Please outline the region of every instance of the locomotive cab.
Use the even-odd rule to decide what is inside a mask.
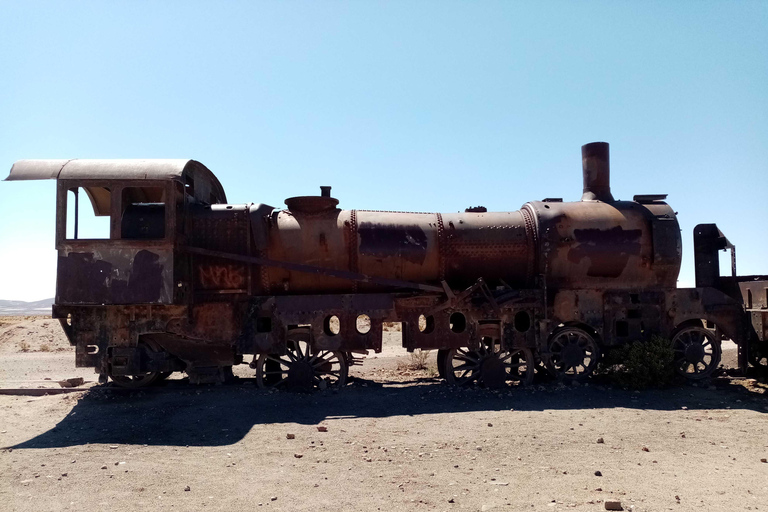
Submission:
[[[55,306],[74,305],[164,304],[178,303],[184,290],[173,283],[186,281],[174,257],[174,249],[185,237],[185,212],[191,203],[209,204],[227,202],[220,183],[207,168],[194,160],[25,160],[15,163],[7,180],[57,179],[56,234],[56,248],[58,252],[58,267]]]

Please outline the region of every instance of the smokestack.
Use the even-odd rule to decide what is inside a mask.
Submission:
[[[321,197],[331,197],[331,186],[320,186],[321,192]]]
[[[605,202],[613,202],[614,200],[610,190],[609,144],[605,142],[594,142],[582,146],[583,182],[584,183],[582,201],[588,201],[597,200]]]

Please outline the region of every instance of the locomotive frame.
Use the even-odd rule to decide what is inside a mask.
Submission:
[[[675,288],[682,250],[678,222],[664,195],[638,195],[631,201],[615,201],[611,195],[607,143],[591,143],[582,148],[584,192],[580,203],[551,198],[528,203],[518,212],[487,213],[484,208],[469,208],[463,215],[340,210],[325,186],[321,195],[286,199],[287,210],[260,204],[228,205],[222,185],[206,167],[193,160],[25,160],[15,163],[7,180],[57,179],[56,247],[59,254],[54,318],[58,318],[76,352],[77,367],[94,367],[101,380],[132,388],[149,385],[176,371],[186,371],[191,383],[222,382],[232,376],[231,368],[251,355],[259,386],[286,386],[302,389],[344,385],[353,353],[381,352],[384,322],[401,322],[404,349],[437,349],[439,374],[452,384],[475,382],[491,387],[529,383],[540,364],[561,379],[584,379],[594,370],[602,351],[619,344],[659,335],[672,339],[677,372],[692,379],[708,378],[720,363],[720,339],[727,337],[738,343],[740,368],[767,365],[768,276],[735,276],[735,250],[713,223],[695,228],[696,288]],[[108,239],[78,238],[79,191],[85,192],[97,216],[110,217]],[[720,277],[718,255],[722,249],[732,249],[733,276]]]

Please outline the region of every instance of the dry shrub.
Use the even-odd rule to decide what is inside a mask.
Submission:
[[[28,352],[30,351],[30,347],[29,343],[25,341],[21,341],[19,344],[19,348],[21,352]]]
[[[426,350],[417,349],[409,354],[409,361],[406,363],[398,363],[398,369],[405,370],[415,371],[428,369],[428,365],[427,362],[429,357],[430,351]]]
[[[654,335],[651,340],[646,342],[640,341],[629,343],[613,349],[605,355],[600,364],[599,373],[605,375],[619,386],[633,389],[660,388],[669,385],[675,376],[673,364],[674,352],[670,340]]]
[[[383,331],[386,332],[400,332],[402,329],[402,324],[399,322],[384,322],[383,325]]]
[[[49,352],[52,350],[50,345],[46,343],[42,343],[40,347],[40,351],[45,352]]]

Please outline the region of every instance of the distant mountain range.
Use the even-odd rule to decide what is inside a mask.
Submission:
[[[50,298],[32,302],[5,300],[0,300],[0,316],[15,316],[38,315],[51,315],[51,307],[54,301],[54,298]]]

